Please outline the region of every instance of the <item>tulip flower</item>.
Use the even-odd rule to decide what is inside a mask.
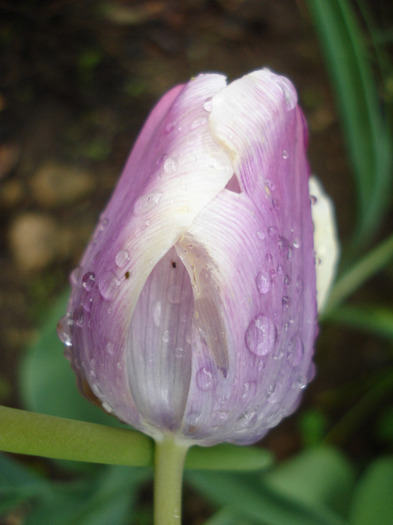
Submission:
[[[253,443],[297,407],[302,392],[313,375],[312,353],[317,329],[316,285],[312,219],[308,185],[309,170],[306,158],[307,129],[292,83],[264,68],[227,85],[224,75],[203,74],[168,92],[152,111],[130,155],[120,179],[96,229],[79,267],[71,274],[72,292],[66,316],[61,321],[59,331],[83,393],[121,420],[158,439],[170,433],[187,442],[209,445],[224,441],[241,444]]]
[[[211,445],[224,441],[245,445],[255,442],[298,406],[303,390],[314,375],[313,348],[317,330],[316,276],[312,213],[309,192],[309,169],[306,157],[307,131],[295,90],[290,81],[263,68],[227,85],[224,75],[206,73],[170,90],[153,109],[135,144],[118,183],[78,267],[71,275],[72,291],[67,314],[59,323],[59,335],[65,345],[81,391],[108,412],[154,438],[158,444],[169,437],[186,448],[192,444]]]

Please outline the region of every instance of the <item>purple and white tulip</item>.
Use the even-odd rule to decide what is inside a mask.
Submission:
[[[207,445],[226,441],[245,445],[256,441],[298,406],[302,391],[313,375],[312,353],[317,330],[316,283],[311,210],[308,185],[309,169],[306,158],[307,130],[294,87],[287,79],[263,68],[227,85],[225,76],[206,73],[170,90],[156,105],[141,132],[81,262],[71,275],[72,291],[67,314],[59,324],[59,336],[65,344],[81,390],[121,420],[158,439],[170,432],[179,439]]]

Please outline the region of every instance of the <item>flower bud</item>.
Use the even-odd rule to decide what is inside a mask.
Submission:
[[[60,322],[59,331],[83,392],[121,420],[160,440],[166,433],[207,446],[223,441],[244,444],[255,442],[298,406],[302,391],[313,376],[312,354],[317,328],[316,284],[311,209],[308,187],[309,170],[306,158],[307,129],[291,82],[263,68],[227,85],[224,75],[204,74],[170,90],[155,106],[139,136],[118,183],[78,267],[71,275],[72,291],[66,316]]]

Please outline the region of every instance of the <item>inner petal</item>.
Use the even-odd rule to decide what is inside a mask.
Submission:
[[[187,270],[177,254],[176,250],[173,246],[153,269],[148,278],[139,298],[134,312],[129,331],[127,358],[128,374],[131,392],[136,405],[146,422],[170,431],[176,431],[181,423],[189,389],[191,373],[191,334],[194,310],[193,290]]]

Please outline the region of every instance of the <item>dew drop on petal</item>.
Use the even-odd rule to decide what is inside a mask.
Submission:
[[[168,330],[166,330],[163,332],[162,339],[163,343],[167,344],[168,343],[170,342],[170,335]]]
[[[73,321],[71,313],[68,313],[60,319],[57,325],[57,334],[59,338],[62,343],[69,347],[72,346],[72,336],[74,321]]]
[[[196,377],[196,383],[198,388],[202,391],[206,391],[210,390],[213,386],[214,381],[213,380],[213,375],[210,369],[206,367],[203,367],[197,372]]]
[[[265,235],[262,231],[258,230],[256,236],[257,234],[258,239],[263,240],[265,239]]]
[[[98,285],[99,290],[103,298],[108,300],[112,299],[117,289],[121,285],[120,281],[117,276],[113,271],[108,271],[99,278]]]
[[[106,350],[109,355],[113,355],[114,351],[114,343],[110,341],[108,342],[107,342],[106,346]]]
[[[282,299],[282,306],[284,310],[287,310],[289,308],[290,304],[290,298],[287,296],[283,296]]]
[[[82,269],[79,265],[72,270],[72,271],[69,278],[71,286],[76,286],[79,284],[79,280],[81,276]]]
[[[84,310],[83,306],[79,306],[77,307],[76,307],[73,313],[73,319],[75,324],[79,327],[83,327],[85,314],[85,308]]]
[[[277,235],[277,228],[274,226],[270,226],[268,229],[268,235],[271,237],[275,237],[273,236]]]
[[[269,292],[272,286],[272,281],[269,273],[262,271],[257,274],[256,281],[257,288],[259,293],[261,294],[265,294]]]
[[[121,250],[119,251],[118,251],[115,257],[115,261],[116,265],[120,268],[123,268],[130,260],[130,255],[128,251],[126,250]]]
[[[299,335],[295,334],[291,339],[288,344],[287,359],[291,366],[295,367],[299,365],[302,360],[304,352],[304,347],[301,339]]]
[[[194,120],[191,125],[191,130],[197,129],[198,128],[206,124],[207,122],[207,118],[203,117],[202,117]]]
[[[86,312],[90,312],[92,307],[93,299],[93,297],[89,296],[85,296],[82,300],[82,305],[83,307]]]
[[[182,358],[184,355],[184,349],[181,347],[176,347],[175,350],[175,356],[178,358]]]
[[[305,377],[301,375],[293,382],[292,387],[292,388],[297,389],[305,389],[307,385],[307,381]]]
[[[165,127],[165,132],[167,133],[171,132],[174,128],[176,124],[176,122],[172,121],[170,122],[168,122]]]
[[[164,171],[169,174],[172,174],[176,172],[177,168],[177,163],[176,159],[172,157],[167,157],[164,163]]]
[[[92,290],[95,284],[95,273],[93,272],[88,272],[86,273],[85,273],[82,279],[82,285],[85,290],[89,292],[90,291]]]
[[[287,151],[285,150],[283,150],[282,153],[282,158],[285,160],[289,158],[289,155]]]
[[[271,318],[260,313],[249,325],[246,331],[245,340],[246,345],[249,351],[254,354],[260,356],[266,355],[274,348],[277,338],[277,330],[275,325]]]
[[[293,243],[293,247],[297,249],[301,247],[301,243],[300,239],[296,238],[297,239],[294,239]]]
[[[151,210],[156,206],[157,206],[160,201],[162,197],[162,192],[156,191],[157,192],[152,192],[142,196],[135,202],[133,211],[135,215],[139,215],[143,213],[147,212]],[[167,160],[164,162],[167,162],[168,158]]]

